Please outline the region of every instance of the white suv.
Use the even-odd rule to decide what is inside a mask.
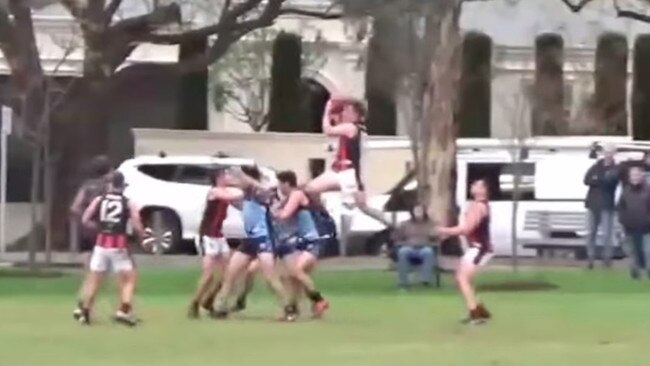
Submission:
[[[117,170],[124,174],[127,187],[125,195],[141,208],[142,216],[146,226],[155,227],[163,232],[170,231],[172,243],[171,252],[190,252],[194,246],[183,247],[184,241],[191,240],[197,235],[209,188],[209,172],[219,167],[231,167],[252,166],[256,163],[249,159],[202,156],[142,156],[124,161]],[[231,206],[224,224],[224,234],[229,238],[235,239],[244,237],[243,223],[237,209]],[[268,168],[260,167],[263,178],[269,186],[277,184],[275,172]]]

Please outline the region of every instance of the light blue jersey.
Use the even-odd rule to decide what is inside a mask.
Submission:
[[[319,238],[319,234],[311,213],[307,208],[301,208],[296,215],[297,218],[298,234],[301,239],[310,241],[315,240]]]
[[[267,209],[265,206],[255,199],[246,198],[243,202],[242,207],[242,213],[244,225],[244,229],[248,238],[270,237],[267,219]]]

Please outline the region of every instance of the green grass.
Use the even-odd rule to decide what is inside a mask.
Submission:
[[[511,281],[545,281],[559,286],[556,290],[535,292],[484,292],[482,298],[494,311],[496,318],[491,324],[481,327],[463,327],[456,322],[463,314],[460,300],[451,284],[447,282],[444,289],[399,293],[393,288],[394,274],[383,272],[333,272],[320,274],[317,279],[325,294],[332,299],[333,309],[323,321],[305,321],[295,324],[281,324],[270,321],[279,311],[263,286],[259,286],[245,315],[223,322],[209,320],[189,321],[184,317],[186,302],[193,288],[195,272],[172,270],[142,272],[137,309],[146,322],[136,329],[127,329],[113,325],[107,320],[115,303],[113,289],[107,287],[98,304],[97,313],[100,323],[87,329],[73,322],[70,315],[79,278],[32,279],[0,277],[0,365],[39,366],[73,365],[86,366],[159,365],[224,365],[231,366],[266,365],[349,366],[472,365],[504,366],[567,365],[588,365],[647,366],[650,355],[650,282],[631,282],[623,272],[603,272],[564,271],[514,274],[510,273],[489,273],[480,281],[485,286]]]

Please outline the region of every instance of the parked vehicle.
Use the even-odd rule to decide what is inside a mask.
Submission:
[[[217,167],[231,167],[252,166],[256,163],[249,159],[203,156],[140,156],[123,162],[118,169],[124,174],[127,185],[125,195],[140,207],[145,225],[154,228],[156,232],[171,232],[171,252],[190,252],[194,250],[194,244],[190,242],[197,235],[210,184],[209,173]],[[229,238],[237,239],[244,237],[243,223],[237,209],[231,206],[224,224],[224,234]],[[265,167],[260,167],[264,179],[272,186],[277,183],[274,171]]]
[[[510,256],[513,251],[511,235],[515,175],[520,175],[519,200],[516,218],[517,238],[534,238],[540,233],[524,231],[524,222],[527,211],[585,212],[584,204],[587,188],[583,183],[584,174],[595,160],[594,141],[611,142],[621,146],[617,159],[623,161],[640,158],[642,149],[650,150],[649,146],[632,144],[628,137],[539,137],[518,142],[493,139],[459,139],[457,157],[457,183],[455,196],[459,209],[464,209],[469,198],[469,188],[473,180],[486,179],[491,189],[491,236],[497,255]],[[396,224],[409,219],[408,208],[415,201],[417,185],[413,172],[396,179],[396,185],[386,193],[368,198],[370,206],[385,210],[387,218],[393,219]],[[368,239],[385,229],[384,226],[355,209],[353,215],[348,252],[355,253],[364,250],[364,246],[379,247],[382,243],[367,243]],[[340,194],[329,193],[324,196],[325,203],[340,227],[340,217],[341,211]],[[392,141],[381,141],[369,144],[366,149],[407,149],[410,143],[405,139],[396,139]],[[524,148],[523,158],[518,162],[513,159],[513,152]],[[558,235],[583,236],[587,233],[562,233]],[[519,255],[534,255],[534,251],[519,251]],[[379,234],[378,240],[385,239]]]

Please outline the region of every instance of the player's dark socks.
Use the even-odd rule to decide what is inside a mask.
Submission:
[[[482,319],[489,319],[493,316],[491,314],[483,304],[479,304],[475,310],[477,316]]]
[[[199,306],[198,302],[194,301],[189,305],[188,310],[188,318],[193,319],[197,319],[199,316]]]
[[[305,291],[307,292],[307,296],[313,303],[317,303],[324,300],[324,299],[319,291]]]
[[[246,309],[247,305],[247,294],[244,294],[239,297],[238,298],[235,304],[231,310],[231,311],[236,312],[240,312]]]
[[[222,286],[222,282],[219,282],[213,291],[207,295],[204,299],[201,304],[201,307],[207,311],[210,312],[214,311],[214,305],[215,299]]]
[[[120,306],[119,310],[124,313],[128,314],[131,313],[132,309],[132,305],[129,303],[122,303]]]
[[[81,307],[80,312],[78,317],[75,316],[75,319],[79,322],[84,325],[90,325],[90,310],[87,308],[82,308]]]

